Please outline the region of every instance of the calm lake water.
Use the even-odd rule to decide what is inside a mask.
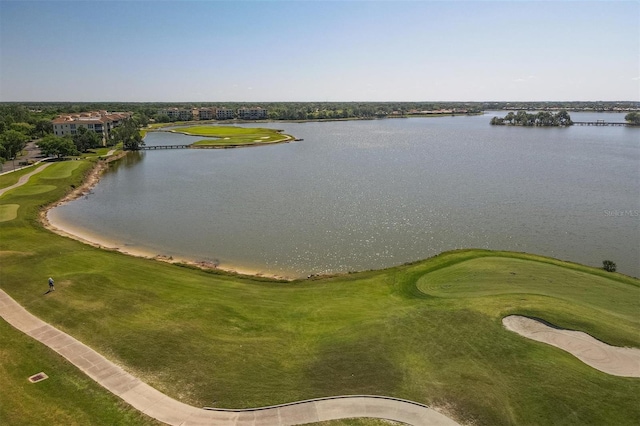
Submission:
[[[397,119],[316,123],[271,123],[258,126],[281,129],[305,141],[279,145],[225,150],[168,150],[143,152],[123,162],[106,175],[90,195],[53,210],[54,218],[95,234],[104,235],[124,247],[146,248],[156,253],[247,268],[255,271],[292,276],[382,268],[432,256],[445,250],[473,247],[531,252],[597,266],[606,258],[615,261],[620,272],[640,277],[640,130],[621,127],[523,128],[488,125],[492,116],[506,113],[488,113],[483,116]],[[202,138],[165,133],[149,133],[145,140],[148,145],[189,143]],[[624,114],[572,114],[573,121],[623,121]]]

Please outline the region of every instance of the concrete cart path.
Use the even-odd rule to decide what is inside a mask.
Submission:
[[[33,171],[25,175],[20,177],[17,183],[8,187],[0,189],[0,196],[9,191],[23,185],[27,183],[30,177],[38,173],[50,165],[52,163],[45,163]]]
[[[185,426],[215,425],[220,426],[251,425],[280,426],[291,425],[345,418],[368,417],[392,420],[414,425],[434,425],[451,426],[459,424],[442,414],[424,405],[408,401],[385,397],[367,396],[343,396],[304,401],[270,407],[240,410],[212,409],[201,409],[174,400],[141,381],[74,338],[50,325],[31,314],[6,293],[0,289],[0,316],[14,327],[49,347],[61,355],[102,386],[148,416],[170,425]]]

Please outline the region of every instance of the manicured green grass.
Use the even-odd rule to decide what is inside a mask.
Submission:
[[[17,216],[17,212],[20,206],[19,204],[4,204],[0,206],[0,222],[3,222],[15,219]]]
[[[293,140],[293,137],[283,134],[276,130],[264,128],[246,128],[230,126],[194,126],[173,129],[174,131],[190,135],[211,137],[207,139],[194,143],[195,146],[229,146],[246,145],[267,144]]]
[[[111,146],[103,147],[92,149],[87,152],[81,154],[79,157],[83,159],[94,159],[105,156],[109,153],[108,152],[114,149],[122,149],[122,143],[119,143],[115,146]]]
[[[638,424],[640,420],[640,380],[610,376],[593,369],[562,350],[529,340],[504,329],[500,319],[509,314],[533,315],[562,326],[587,332],[609,344],[639,346],[640,281],[623,275],[533,255],[480,250],[463,250],[446,253],[425,261],[382,270],[321,279],[285,283],[215,274],[104,251],[49,233],[38,226],[36,217],[39,207],[57,199],[72,185],[78,185],[90,164],[83,162],[65,178],[64,163],[54,164],[32,178],[27,185],[57,185],[53,191],[28,195],[5,194],[0,204],[19,204],[18,217],[0,224],[0,286],[33,313],[78,338],[161,391],[195,406],[253,407],[340,394],[374,394],[394,396],[444,408],[460,421],[481,424]],[[56,278],[56,292],[44,297],[49,276]]]
[[[55,179],[66,178],[71,177],[73,171],[81,166],[81,161],[76,161],[71,160],[59,162],[57,166],[53,167],[49,166],[50,171],[46,174],[46,179]]]
[[[0,381],[2,388],[0,395],[0,424],[7,426],[16,425],[131,425],[155,425],[160,423],[143,415],[90,379],[60,356],[48,348],[16,330],[0,318]],[[47,373],[48,379],[35,383],[28,382],[28,377],[41,372]]]

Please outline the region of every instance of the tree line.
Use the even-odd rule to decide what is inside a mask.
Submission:
[[[526,111],[510,112],[504,117],[493,117],[490,121],[490,125],[504,125],[527,126],[536,126],[549,127],[568,126],[574,124],[571,120],[570,116],[566,110],[562,110],[556,113],[552,113],[547,111],[540,111],[536,113],[527,113]]]
[[[44,136],[52,132],[53,128],[49,117],[33,112],[28,108],[22,105],[16,104],[11,104],[7,105],[0,105],[0,165],[9,160],[15,161],[15,160],[25,148],[28,141]]]

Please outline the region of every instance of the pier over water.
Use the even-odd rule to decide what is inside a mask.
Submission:
[[[599,120],[595,121],[589,121],[577,122],[573,122],[573,125],[584,126],[622,126],[637,127],[639,126],[634,126],[631,124],[623,122],[606,122],[603,120]]]

